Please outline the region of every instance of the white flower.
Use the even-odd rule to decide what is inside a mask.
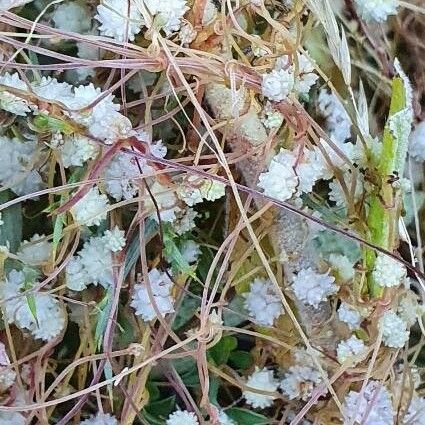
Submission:
[[[29,265],[41,265],[49,260],[52,248],[52,243],[48,241],[45,235],[34,234],[29,241],[23,241],[17,253],[17,255],[21,261]]]
[[[141,14],[133,1],[123,0],[103,0],[102,4],[97,6],[97,14],[93,17],[101,23],[99,30],[101,35],[112,37],[119,41],[124,42],[128,37],[128,40],[133,41],[136,34],[140,33],[141,27],[145,24]]]
[[[425,399],[417,396],[413,396],[406,414],[403,419],[403,425],[424,425],[425,421]]]
[[[245,299],[244,305],[255,322],[264,326],[272,326],[275,319],[279,317],[284,311],[281,299],[277,293],[271,281],[259,278],[256,278],[250,285],[250,292],[242,294]]]
[[[56,28],[67,31],[83,34],[87,33],[91,28],[91,18],[89,12],[90,11],[77,1],[71,1],[73,2],[63,3],[58,5],[52,14],[52,19],[54,22]]]
[[[182,25],[181,26],[179,33],[179,38],[183,46],[187,46],[196,39],[197,33],[197,32],[193,27],[191,23],[187,22]]]
[[[409,336],[409,331],[406,329],[407,325],[396,313],[392,311],[388,311],[380,318],[379,322],[379,326],[382,331],[382,339],[384,344],[389,347],[396,348],[402,348],[408,340]]]
[[[185,240],[182,244],[181,249],[180,249],[182,257],[190,264],[191,263],[195,263],[201,253],[201,250],[199,244],[192,240]]]
[[[339,343],[337,347],[337,357],[338,361],[342,364],[349,361],[355,364],[362,360],[362,355],[364,355],[366,348],[363,341],[359,339],[353,335],[348,339]]]
[[[391,401],[391,397],[386,388],[376,381],[369,381],[361,397],[360,392],[350,391],[346,397],[342,408],[342,412],[344,419],[344,425],[348,425],[352,423],[366,425],[393,425],[394,421],[394,414]]]
[[[338,319],[347,324],[350,330],[354,330],[359,328],[362,321],[362,318],[359,312],[352,307],[348,304],[344,302],[342,302],[338,310]]]
[[[98,226],[107,216],[107,209],[109,202],[107,197],[99,192],[98,188],[95,186],[89,190],[85,196],[72,206],[71,211],[77,224],[90,226],[94,225]]]
[[[278,387],[278,381],[274,379],[273,371],[265,368],[261,369],[256,367],[252,375],[248,377],[246,385],[254,389],[263,391],[272,392],[276,391]],[[265,395],[247,390],[243,391],[243,396],[248,404],[255,408],[265,408],[272,405],[273,401],[276,397],[272,395]]]
[[[58,82],[55,78],[47,77],[42,77],[40,81],[32,85],[33,91],[40,97],[45,100],[63,103],[66,107],[70,107],[72,104],[74,96],[72,90],[72,86],[65,82]]]
[[[219,199],[225,195],[225,186],[221,182],[200,178],[194,175],[191,175],[184,179],[178,190],[178,197],[185,202],[189,207],[202,202],[203,200],[212,201]]]
[[[310,366],[304,365],[296,365],[290,367],[284,377],[280,384],[280,387],[285,395],[289,397],[290,400],[295,399],[301,399],[305,401],[309,398],[314,388],[323,381],[320,371]]]
[[[111,231],[107,229],[102,237],[91,237],[84,245],[77,255],[71,259],[66,268],[66,279],[67,287],[74,291],[81,291],[85,289],[88,284],[100,284],[105,287],[107,287],[113,284],[112,264],[112,253],[122,250],[125,245],[124,231],[116,227]]]
[[[96,158],[99,151],[98,145],[87,137],[76,134],[64,137],[64,142],[58,146],[58,149],[61,154],[62,162],[64,167],[68,168],[71,166],[81,166],[88,160]]]
[[[338,254],[331,254],[329,257],[329,262],[332,266],[338,272],[338,276],[344,281],[349,281],[353,279],[355,274],[353,264],[346,256]]]
[[[274,69],[269,73],[263,75],[262,86],[262,94],[267,98],[272,101],[281,101],[287,98],[289,94],[294,88],[294,75],[291,68],[287,70],[283,69],[277,70]]]
[[[205,5],[202,20],[202,25],[205,26],[211,23],[214,21],[218,14],[217,8],[214,3],[213,0],[207,0],[206,4]]]
[[[113,416],[109,414],[104,414],[99,412],[95,415],[97,416],[92,416],[88,419],[85,420],[80,423],[80,425],[118,425],[118,423],[117,419]]]
[[[380,286],[385,287],[392,287],[397,286],[401,284],[402,280],[406,275],[406,270],[405,266],[398,261],[382,253],[378,253],[375,263],[374,269],[372,273],[373,280]]]
[[[322,160],[317,152],[313,150],[299,148],[292,151],[281,148],[278,154],[273,157],[269,167],[268,171],[260,174],[258,186],[264,189],[264,193],[269,196],[273,197],[282,201],[289,199],[292,195],[311,192],[314,185],[323,176],[326,171]]]
[[[6,367],[0,366],[0,392],[4,392],[8,390],[14,383],[16,379],[16,372],[9,367]]]
[[[153,305],[153,303],[163,317],[166,314],[174,312],[173,301],[173,297],[171,296],[172,282],[166,273],[162,273],[158,269],[154,268],[148,274],[150,287],[152,292],[153,300],[151,300],[147,288],[147,283],[145,282],[135,285],[131,305],[136,310],[136,315],[140,315],[144,321],[149,321],[153,319],[157,316]]]
[[[163,29],[166,35],[170,35],[174,32],[179,30],[182,18],[189,9],[186,0],[170,0],[166,1],[158,0],[144,0],[144,2],[151,14],[155,16],[154,25]]]
[[[237,425],[235,421],[228,416],[223,410],[219,410],[218,414],[218,418],[220,425]]]
[[[296,191],[298,183],[298,179],[291,165],[278,162],[279,158],[274,157],[269,166],[268,171],[260,174],[258,186],[264,190],[264,194],[281,201],[285,201],[291,198]]]
[[[338,286],[334,284],[335,278],[331,276],[327,273],[323,274],[317,273],[310,267],[309,268],[300,270],[294,278],[292,286],[296,297],[301,301],[318,309],[320,302],[325,301],[327,297],[338,292]]]
[[[38,158],[38,152],[36,140],[28,140],[22,141],[18,139],[11,139],[4,136],[0,136],[0,162],[8,166],[0,167],[0,184],[5,187],[9,187],[14,193],[20,196],[36,192],[42,188],[43,183],[40,175],[33,167]]]
[[[391,15],[395,15],[397,12],[398,4],[397,0],[355,0],[356,8],[359,14],[364,20],[369,21],[382,22],[386,21],[387,17]]]
[[[37,292],[31,293],[26,296],[20,294],[26,284],[24,273],[14,270],[9,273],[7,280],[0,285],[0,300],[5,318],[10,323],[14,323],[22,329],[27,329],[37,339],[41,339],[48,342],[58,336],[65,326],[65,313],[63,308],[59,301],[48,293]]]
[[[166,425],[197,425],[199,424],[198,420],[196,416],[193,412],[189,412],[185,410],[183,411],[178,410],[173,413],[169,415],[168,419],[166,421]]]
[[[26,423],[26,418],[20,413],[16,412],[12,412],[0,411],[0,425],[25,425]]]
[[[151,211],[151,215],[154,220],[158,221],[158,213],[156,209],[158,207],[161,220],[167,222],[172,222],[176,219],[176,215],[181,211],[180,207],[178,206],[178,202],[177,198],[175,194],[171,189],[166,187],[155,181],[150,189],[154,198],[156,202],[156,206],[153,202],[149,194],[147,194],[147,198],[145,201],[145,205],[146,209]]]
[[[117,252],[122,250],[126,244],[125,233],[122,229],[121,231],[117,226],[111,231],[112,230],[106,230],[103,237],[103,241],[105,242],[105,247],[106,249],[111,251],[112,252]]]
[[[409,326],[413,326],[416,322],[418,318],[422,316],[425,312],[425,306],[418,303],[418,297],[413,291],[409,290],[401,299],[397,309],[397,313],[403,321],[405,321]]]
[[[4,110],[8,111],[16,115],[22,116],[26,116],[27,113],[31,111],[30,102],[18,96],[13,94],[5,89],[1,89],[0,94],[0,108]],[[28,91],[28,88],[25,82],[22,81],[17,73],[12,74],[6,73],[0,77],[0,85],[2,85],[24,91]]]
[[[131,199],[137,194],[138,188],[137,181],[133,180],[141,176],[136,157],[123,153],[118,153],[106,168],[104,175],[105,179],[105,191],[118,201],[125,199]],[[143,163],[142,159],[139,163]]]
[[[278,59],[276,63],[275,70],[288,69],[291,73],[295,74],[296,71],[298,71],[295,78],[294,85],[294,90],[301,95],[308,95],[311,88],[316,82],[319,78],[315,71],[313,62],[304,55],[297,52],[297,61],[298,69],[296,70],[295,63],[290,65],[289,64],[289,56],[284,56]]]
[[[266,102],[266,103],[263,109],[262,114],[261,120],[264,126],[268,129],[272,129],[281,127],[284,118],[283,116],[279,111],[275,110],[270,102]]]
[[[71,117],[81,124],[87,127],[92,136],[106,141],[108,143],[112,143],[118,139],[128,137],[133,134],[130,120],[118,112],[119,108],[118,104],[113,103],[113,96],[109,94],[100,101],[96,103],[95,101],[102,95],[100,88],[95,88],[91,83],[85,86],[82,85],[74,88],[74,96],[70,103],[70,107],[74,110],[78,110],[78,112],[70,112]],[[94,102],[96,104],[91,108],[85,109]]]
[[[362,198],[363,192],[363,179],[361,174],[357,174],[355,182],[354,195],[352,191],[353,177],[349,171],[343,173],[343,177],[348,195],[351,199],[353,194],[355,198],[350,200],[357,202]],[[329,184],[329,199],[334,202],[337,206],[342,207],[346,207],[346,196],[342,188],[340,181],[334,178]]]
[[[331,139],[341,144],[351,137],[351,121],[344,107],[336,96],[332,93],[328,93],[326,89],[322,89],[319,94],[318,101],[318,107],[320,112],[326,119],[326,127]]]
[[[181,235],[195,228],[196,226],[194,219],[198,216],[198,213],[191,208],[189,206],[188,208],[182,209],[176,213],[176,220],[172,222],[172,227],[174,231],[175,231],[177,235]]]
[[[425,121],[421,121],[412,132],[410,136],[409,149],[409,154],[415,161],[420,162],[425,161]],[[1,99],[0,104],[1,106]]]

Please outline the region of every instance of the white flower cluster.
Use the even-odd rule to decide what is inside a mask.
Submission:
[[[269,166],[268,171],[260,174],[258,186],[263,189],[266,195],[277,199],[281,201],[285,201],[289,199],[294,195],[299,196],[303,193],[307,193],[311,191],[315,183],[325,175],[326,169],[318,152],[314,150],[304,149],[300,149],[292,151],[281,148],[279,153],[273,157]]]
[[[25,425],[26,423],[26,418],[21,414],[17,412],[11,412],[1,411],[0,414],[0,425]]]
[[[314,388],[318,386],[323,380],[322,374],[319,369],[315,366],[313,360],[306,350],[302,349],[297,349],[295,353],[295,365],[289,367],[288,371],[285,374],[280,384],[283,393],[291,400],[296,399],[300,399],[304,401],[308,400]]]
[[[347,324],[350,330],[354,330],[359,328],[362,321],[362,316],[355,308],[344,302],[342,302],[337,312],[339,320]]]
[[[172,34],[174,32],[179,30],[181,24],[181,20],[186,12],[190,9],[187,5],[187,0],[171,0],[167,1],[153,0],[144,0],[145,5],[151,14],[155,17],[154,22],[154,26],[161,28],[167,36]]]
[[[259,391],[273,392],[277,390],[279,383],[275,379],[273,375],[273,371],[265,368],[261,369],[256,367],[252,375],[249,376],[247,380],[246,385],[254,389],[261,390]],[[273,395],[266,395],[254,392],[247,390],[243,391],[243,396],[248,404],[255,408],[265,408],[272,405],[275,398]]]
[[[30,331],[34,338],[49,341],[58,336],[65,326],[65,312],[60,302],[50,294],[43,292],[37,292],[31,293],[25,296],[20,293],[25,289],[29,289],[24,273],[13,269],[8,275],[6,281],[0,283],[0,303],[6,320],[10,323],[14,323],[20,328]]]
[[[314,67],[312,62],[304,55],[297,53],[297,66],[289,63],[289,56],[280,57],[276,62],[274,69],[270,72],[263,75],[262,86],[262,94],[270,100],[278,102],[286,99],[291,92],[294,91],[301,95],[308,95],[311,88],[315,83],[319,77],[314,72]]]
[[[187,232],[195,228],[196,226],[195,219],[198,215],[196,211],[189,207],[180,210],[176,213],[176,217],[172,224],[173,229],[177,235],[182,235]]]
[[[331,254],[329,257],[329,262],[334,269],[336,269],[338,276],[342,281],[346,282],[352,280],[354,277],[355,273],[354,269],[354,265],[347,256],[339,254]]]
[[[62,30],[74,32],[80,34],[88,33],[91,28],[91,19],[89,10],[80,3],[76,1],[70,1],[72,2],[61,3],[56,7],[51,16],[54,23],[55,27]]]
[[[127,39],[133,42],[135,35],[140,32],[141,28],[144,24],[143,18],[135,3],[136,2],[125,0],[103,0],[102,4],[97,6],[97,14],[93,17],[101,23],[99,30],[101,35],[112,37],[119,41],[123,42]]]
[[[135,309],[136,315],[140,315],[144,321],[149,321],[157,317],[157,314],[155,308],[158,310],[162,317],[169,313],[174,312],[173,301],[174,301],[171,292],[173,283],[166,273],[161,272],[155,268],[148,272],[150,290],[152,293],[152,298],[147,287],[147,282],[143,282],[135,285],[131,305]]]
[[[409,331],[407,328],[407,323],[403,320],[393,311],[387,311],[382,316],[379,321],[379,326],[382,332],[382,339],[384,344],[389,347],[396,348],[402,348],[409,339]]]
[[[329,275],[328,273],[322,274],[315,272],[310,266],[309,268],[300,270],[293,280],[292,288],[298,300],[302,301],[305,304],[318,308],[319,304],[324,301],[330,296],[338,292],[338,286],[334,283],[335,278]]]
[[[40,190],[43,186],[42,179],[38,171],[33,169],[34,165],[38,158],[37,144],[35,140],[20,140],[16,138],[12,139],[5,136],[0,136],[0,163],[8,165],[0,167],[0,185],[4,187],[9,187],[16,195],[26,195]]]
[[[145,208],[151,212],[151,216],[154,220],[158,221],[158,213],[157,208],[158,208],[161,221],[168,222],[173,222],[177,219],[178,214],[182,212],[181,208],[178,205],[178,201],[177,197],[175,193],[172,189],[165,186],[156,181],[155,181],[150,188],[151,193],[155,200],[156,206],[148,193],[145,202]]]
[[[99,151],[99,146],[88,138],[77,134],[61,137],[60,133],[54,136],[62,140],[57,144],[57,148],[61,156],[63,166],[66,168],[73,166],[82,166],[86,161],[96,158]]]
[[[277,319],[284,311],[281,299],[271,281],[259,278],[256,278],[250,285],[250,291],[242,295],[245,299],[244,305],[250,315],[257,324],[264,326],[272,326],[275,319]]]
[[[326,128],[331,139],[340,143],[341,144],[351,137],[351,121],[344,107],[339,100],[333,93],[329,93],[326,89],[321,89],[318,98],[318,108],[320,112],[326,120]]]
[[[420,162],[425,161],[425,121],[421,121],[412,132],[410,136],[409,149],[409,154],[415,161]],[[1,105],[1,99],[0,102]]]
[[[60,83],[56,79],[49,77],[42,77],[40,81],[31,85],[33,92],[38,96],[44,100],[58,102],[64,105],[68,110],[67,114],[79,124],[86,126],[92,136],[103,140],[107,143],[111,143],[120,138],[128,137],[133,134],[131,122],[124,116],[118,112],[120,108],[118,104],[113,103],[113,96],[109,94],[97,102],[95,102],[102,94],[100,88],[95,88],[92,83],[86,86],[82,85],[74,87],[67,83]],[[21,115],[28,112],[28,108],[36,113],[42,112],[37,106],[27,101],[17,100],[16,96],[7,90],[1,92],[0,101],[0,107],[7,110],[21,108]],[[12,88],[18,86],[23,90],[28,91],[28,87],[19,78],[17,74],[11,76],[7,74],[2,77],[1,83]],[[96,103],[93,107],[89,107],[92,103]],[[9,96],[14,96],[12,102]],[[23,104],[27,109],[22,108]]]
[[[192,412],[178,410],[169,415],[168,419],[166,421],[166,425],[198,425],[199,423],[197,418],[195,414]]]
[[[391,397],[386,388],[376,381],[370,381],[365,388],[364,394],[354,391],[350,391],[346,397],[343,404],[342,411],[344,419],[344,425],[354,424],[371,425],[393,425],[394,421],[394,413],[391,401]]]
[[[15,95],[12,91],[2,90],[0,92],[0,108],[7,111],[19,116],[26,116],[27,113],[31,111],[30,103],[22,97]],[[0,85],[9,87],[13,89],[17,89],[23,91],[27,91],[28,89],[27,84],[19,78],[18,73],[10,74],[6,73],[0,77]]]
[[[91,416],[91,417],[81,422],[80,425],[118,425],[118,423],[117,419],[113,416],[109,414],[99,413],[98,412],[95,416]]]
[[[98,226],[107,216],[107,208],[109,204],[109,201],[106,195],[100,193],[98,188],[94,186],[77,202],[72,206],[70,210],[72,213],[76,222],[81,225],[92,226]]]
[[[225,195],[225,185],[217,181],[200,178],[194,175],[190,175],[183,180],[177,191],[178,197],[189,206],[191,206],[203,202],[203,200],[212,201],[219,199]]]
[[[125,245],[124,231],[116,227],[112,231],[108,230],[100,237],[91,237],[84,245],[77,255],[71,259],[66,268],[66,283],[68,288],[74,291],[82,291],[90,284],[100,284],[105,287],[111,286],[113,282],[112,265],[112,253],[122,250]]]
[[[16,373],[12,370],[10,366],[8,367],[0,366],[0,393],[3,392],[7,391],[15,382],[16,378]]]
[[[406,414],[403,419],[402,425],[424,425],[425,409],[425,399],[417,396],[413,396]]]
[[[388,16],[397,14],[398,3],[397,0],[355,0],[356,8],[359,14],[364,20],[368,21],[383,22],[387,20]]]
[[[139,8],[135,2],[126,0],[103,0],[103,3],[97,7],[97,14],[95,17],[101,24],[99,28],[101,34],[112,37],[121,42],[127,39],[133,41],[143,26],[147,25]],[[179,30],[183,16],[189,8],[186,3],[186,0],[172,0],[168,1],[152,0],[144,0],[144,5],[150,14],[154,17],[153,26],[163,30],[167,36]]]
[[[263,124],[267,129],[271,129],[278,128],[282,125],[284,118],[282,114],[278,111],[274,109],[273,105],[269,102],[267,101],[263,108],[261,116],[261,120]]]
[[[336,179],[332,180],[329,184],[329,199],[334,202],[335,202],[336,206],[345,207],[347,203],[347,197],[351,197],[356,203],[360,200],[364,193],[363,182],[363,178],[361,174],[357,174],[355,179],[351,172],[347,171],[343,173],[343,179],[348,192],[348,196],[344,192],[341,183]],[[354,192],[352,191],[353,183],[355,183]]]
[[[373,280],[380,286],[385,287],[392,287],[397,286],[401,284],[403,279],[406,275],[406,270],[405,266],[398,261],[382,253],[378,253],[375,263],[374,269],[372,273]]]
[[[363,355],[365,354],[366,348],[364,342],[356,337],[357,336],[353,335],[348,339],[340,342],[337,347],[337,357],[338,361],[342,364],[348,362],[354,365],[355,364],[362,360]]]
[[[201,254],[201,250],[199,244],[192,240],[185,240],[180,247],[180,252],[185,261],[189,264],[195,263],[198,259],[198,258]]]
[[[51,254],[52,248],[52,243],[48,241],[45,235],[34,234],[29,241],[24,240],[21,245],[17,253],[18,258],[24,263],[26,264],[35,266],[45,264],[49,259]]]
[[[145,159],[133,157],[129,154],[121,153],[115,156],[104,172],[105,182],[105,191],[118,201],[125,199],[131,199],[138,193],[138,185],[136,179],[140,177],[142,172],[148,174],[153,172],[152,168]],[[158,141],[150,146],[150,151],[154,156],[162,158],[166,155],[167,149],[163,146],[161,141]],[[138,139],[142,140],[139,134]]]

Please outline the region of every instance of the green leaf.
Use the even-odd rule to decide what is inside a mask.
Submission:
[[[162,400],[152,402],[148,404],[145,408],[146,411],[156,417],[166,417],[175,410],[175,402],[177,396],[173,395],[169,397]]]
[[[247,369],[252,365],[253,361],[252,355],[249,352],[238,350],[231,352],[229,356],[229,360],[236,369]]]
[[[33,122],[37,130],[44,132],[50,131],[55,133],[60,132],[66,134],[71,134],[74,132],[74,128],[69,124],[63,120],[59,118],[44,114],[40,114],[35,116]]]
[[[237,341],[236,337],[230,336],[223,336],[219,342],[208,350],[208,352],[211,356],[216,364],[218,365],[222,364],[226,364],[229,358],[231,352],[237,348]]]
[[[247,314],[244,305],[244,299],[241,295],[236,295],[231,301],[226,309],[223,310],[223,321],[225,326],[235,327],[239,325],[246,320]]]
[[[209,381],[209,392],[208,396],[209,402],[215,405],[219,406],[218,400],[217,400],[220,383],[220,380],[216,377],[214,376],[210,376]]]
[[[103,341],[103,337],[107,326],[108,320],[112,305],[112,288],[108,288],[103,299],[101,301],[97,306],[98,313],[95,331],[95,340],[97,349],[100,350]]]
[[[3,223],[0,227],[0,245],[5,245],[9,244],[9,252],[16,253],[22,241],[22,214],[21,203],[18,203],[9,207],[6,209],[1,211],[1,219]],[[8,190],[0,192],[0,204],[4,204],[12,198],[12,193]]]
[[[182,302],[177,314],[174,320],[172,328],[175,332],[182,327],[192,319],[198,309],[200,305],[200,301],[194,298],[189,295],[186,295]]]
[[[149,400],[152,401],[158,400],[160,396],[160,392],[158,388],[158,386],[156,382],[147,382],[146,387],[149,393]]]
[[[117,342],[120,347],[126,347],[135,340],[135,335],[133,327],[131,322],[126,314],[120,309],[119,310],[118,315],[118,319],[119,329],[117,337]]]
[[[183,273],[192,277],[193,278],[197,278],[192,268],[182,255],[178,247],[175,242],[174,238],[170,231],[166,229],[163,233],[164,255],[171,264],[173,272]]]
[[[140,256],[140,247],[139,236],[138,231],[131,241],[127,249],[126,253],[124,269],[124,278],[126,278],[138,260]],[[154,220],[147,220],[145,224],[145,236],[144,234],[145,241],[149,241],[154,235],[158,231],[158,226]]]
[[[237,422],[238,425],[265,425],[270,423],[269,418],[257,413],[242,408],[238,408],[234,408],[226,409],[225,413],[232,419]]]
[[[59,214],[61,215],[58,215],[56,219],[55,218],[53,233],[53,249],[56,250],[62,237],[62,233],[64,224],[64,214]]]
[[[145,411],[142,411],[141,414],[146,423],[150,425],[164,425],[165,423],[165,421],[161,419],[159,419]]]
[[[30,295],[26,295],[27,304],[32,316],[37,324],[38,327],[38,325],[37,312],[35,298],[33,294],[28,294]]]

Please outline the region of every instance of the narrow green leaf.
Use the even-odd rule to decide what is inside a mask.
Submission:
[[[234,408],[226,409],[225,413],[232,419],[237,422],[238,425],[266,425],[270,423],[270,420],[266,417],[258,413],[253,412],[246,409],[240,408]]]

